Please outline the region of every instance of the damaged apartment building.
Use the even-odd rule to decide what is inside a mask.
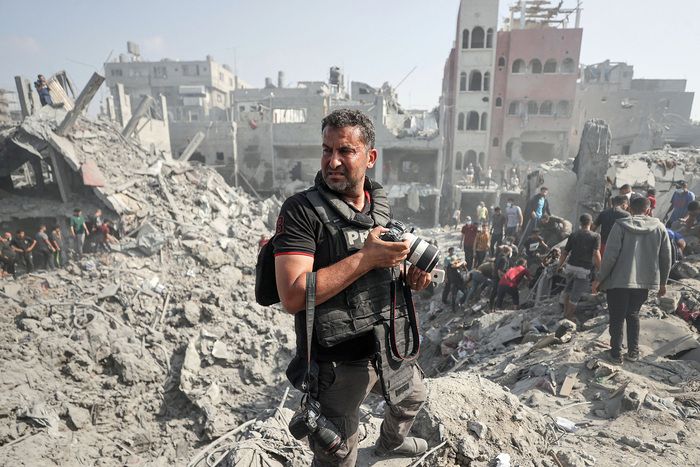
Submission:
[[[236,125],[230,116],[231,92],[238,86],[244,86],[228,66],[217,62],[210,56],[203,60],[182,61],[167,59],[156,61],[143,61],[137,44],[129,42],[127,46],[128,53],[122,54],[115,60],[104,64],[106,79],[111,95],[106,101],[105,110],[109,117],[124,126],[135,112],[140,111],[151,117],[137,128],[137,134],[147,122],[159,121],[167,126],[154,142],[146,138],[141,141],[147,148],[151,144],[172,153],[174,158],[184,158],[213,166],[235,165],[236,155]]]
[[[352,108],[361,110],[370,116],[375,123],[377,148],[379,155],[378,164],[367,173],[386,187],[394,212],[398,217],[418,223],[431,225],[436,222],[442,159],[442,147],[435,112],[405,110],[399,105],[396,93],[388,83],[376,88],[361,82],[352,82],[348,90],[341,68],[331,67],[327,81],[300,81],[293,88],[284,83],[284,72],[279,72],[276,85],[270,77],[263,88],[236,89],[233,93],[234,119],[238,127],[239,176],[243,179],[240,185],[264,194],[281,192],[287,195],[311,185],[318,170],[321,151],[320,121],[323,117],[336,108]]]
[[[440,112],[445,156],[442,215],[445,220],[455,208],[471,210],[475,198],[495,204],[503,202],[489,186],[475,187],[465,182],[467,168],[479,164],[484,171],[492,167],[494,180],[505,190],[511,170],[518,174],[521,186],[529,173],[541,164],[556,160],[566,160],[577,155],[586,121],[605,120],[612,134],[611,154],[635,153],[662,147],[666,144],[677,147],[700,143],[700,127],[689,122],[694,93],[686,92],[686,80],[633,79],[633,68],[627,64],[605,62],[589,66],[580,63],[583,29],[581,25],[581,2],[568,9],[563,2],[518,0],[511,3],[508,16],[498,29],[499,0],[471,0],[460,2],[454,43],[444,67]]]
[[[686,79],[634,79],[634,67],[624,62],[606,61],[584,67],[577,91],[578,127],[582,129],[585,121],[594,118],[604,119],[612,130],[611,153],[616,154],[630,154],[662,148],[666,143],[676,148],[700,143],[700,128],[690,124],[690,116],[695,93],[686,91]]]

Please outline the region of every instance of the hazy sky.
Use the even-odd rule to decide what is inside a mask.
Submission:
[[[125,52],[127,39],[139,43],[144,59],[202,59],[208,54],[233,67],[235,55],[240,78],[255,86],[262,86],[265,75],[276,80],[277,70],[284,70],[287,83],[293,84],[300,80],[326,80],[329,66],[343,66],[346,78],[380,86],[385,80],[396,85],[413,67],[417,67],[398,89],[399,99],[405,107],[431,108],[437,105],[445,59],[454,40],[459,0],[357,0],[340,2],[333,0],[199,0],[195,2],[151,0],[90,1],[80,0],[18,2],[11,0],[0,0],[0,87],[15,90],[13,77],[18,74],[34,79],[39,72],[47,75],[64,68],[81,89],[93,71],[100,70],[105,58]],[[634,64],[636,78],[686,78],[689,91],[700,91],[700,62],[690,61],[690,53],[700,41],[700,30],[695,23],[700,15],[700,0],[583,0],[582,25],[584,29],[581,62],[587,65],[609,59]],[[700,120],[700,105],[694,105],[693,117]],[[502,17],[511,2],[501,1]],[[567,5],[574,5],[576,0],[564,0]]]

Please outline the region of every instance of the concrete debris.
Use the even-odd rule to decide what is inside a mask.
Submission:
[[[14,138],[30,135],[38,145],[51,146],[75,173],[90,158],[106,183],[72,192],[69,203],[44,196],[41,201],[15,193],[0,209],[3,221],[19,219],[29,211],[38,218],[51,218],[62,224],[76,205],[88,213],[98,207],[119,227],[121,237],[110,253],[89,254],[59,270],[5,279],[0,286],[1,341],[7,343],[0,358],[0,406],[5,408],[0,419],[0,445],[15,443],[3,450],[4,463],[16,465],[44,465],[47,458],[60,465],[186,465],[205,443],[220,436],[272,403],[277,404],[286,384],[283,368],[293,355],[294,335],[292,317],[278,309],[259,307],[254,303],[252,274],[261,235],[269,235],[280,202],[273,200],[259,202],[226,184],[215,170],[162,158],[120,136],[119,129],[111,123],[79,117],[65,138],[52,132],[66,113],[46,106],[8,134]],[[281,423],[262,420],[260,426],[240,436],[234,464],[267,452],[268,465],[279,465],[280,459],[309,464],[308,451],[298,443],[293,451],[283,449],[283,442],[290,443]],[[32,442],[20,442],[23,436],[31,436]]]

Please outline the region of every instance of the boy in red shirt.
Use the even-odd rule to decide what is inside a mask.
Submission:
[[[646,214],[648,216],[653,216],[653,212],[656,206],[656,201],[657,201],[655,196],[657,191],[653,188],[649,188],[647,191],[647,198],[649,199],[650,203],[650,207]]]
[[[525,265],[526,263],[525,259],[522,258],[517,260],[516,265],[508,270],[501,278],[498,282],[496,303],[495,305],[497,309],[502,309],[503,305],[503,301],[506,294],[510,294],[515,310],[519,305],[519,293],[518,288],[522,279],[526,277],[530,280],[531,276]]]

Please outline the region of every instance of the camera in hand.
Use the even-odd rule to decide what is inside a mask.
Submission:
[[[406,225],[399,221],[391,219],[387,225],[388,232],[384,232],[380,237],[381,240],[391,242],[400,242],[408,239],[410,245],[410,249],[407,260],[417,268],[428,273],[432,273],[440,258],[440,252],[438,248],[427,241],[420,238],[411,233]],[[436,270],[436,273],[431,275],[433,282],[441,282],[444,277],[444,271]]]
[[[329,455],[335,455],[341,458],[348,454],[347,446],[338,429],[333,423],[321,414],[320,409],[320,403],[307,396],[301,407],[293,416],[289,424],[289,428],[290,432],[296,439],[300,440],[308,436]]]

